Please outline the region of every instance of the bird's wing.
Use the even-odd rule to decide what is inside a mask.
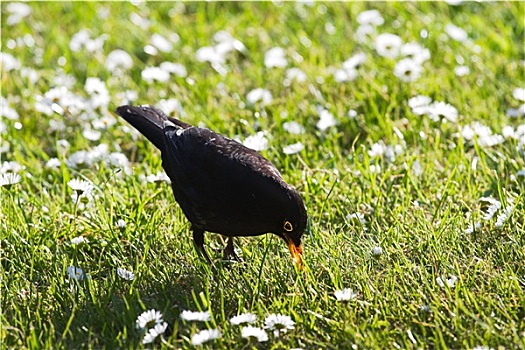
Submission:
[[[166,156],[176,169],[172,169],[180,185],[196,185],[202,182],[208,183],[216,180],[224,173],[224,178],[235,178],[236,172],[250,173],[274,182],[278,179],[282,181],[282,176],[272,163],[267,160],[257,152],[233,140],[207,129],[194,127],[182,130],[169,127],[165,128],[165,148]]]
[[[235,141],[215,133],[207,129],[194,127],[182,130],[167,127],[165,131],[165,145],[163,153],[163,165],[172,180],[172,186],[177,200],[191,221],[203,221],[212,222],[214,217],[221,215],[231,217],[234,213],[247,219],[256,216],[262,211],[267,209],[259,207],[264,204],[257,200],[263,197],[271,197],[272,193],[281,192],[274,189],[284,186],[284,181],[275,166],[255,151],[250,149]],[[191,218],[191,214],[201,216],[198,218]]]

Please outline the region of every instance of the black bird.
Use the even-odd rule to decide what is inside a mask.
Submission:
[[[225,255],[238,259],[234,251],[233,237],[242,236],[253,236],[269,233],[274,233],[285,240],[296,263],[302,268],[302,248],[301,239],[307,223],[307,214],[303,200],[296,190],[285,182],[276,167],[257,152],[235,141],[205,128],[195,127],[168,116],[158,109],[150,106],[121,106],[115,111],[145,136],[161,151],[162,165],[170,179],[175,199],[191,224],[194,242],[209,263],[211,261],[204,247],[204,231],[218,233],[228,237],[227,245],[224,250]]]

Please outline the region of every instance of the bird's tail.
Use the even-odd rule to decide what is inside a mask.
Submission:
[[[183,128],[185,128],[187,124],[181,122],[174,118],[170,118],[160,110],[156,108],[148,106],[131,106],[125,105],[117,108],[116,113],[122,117],[134,127],[159,149],[164,148],[164,129],[168,126]]]

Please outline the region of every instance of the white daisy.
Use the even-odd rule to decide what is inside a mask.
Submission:
[[[338,302],[339,301],[348,301],[353,300],[357,298],[357,294],[351,289],[350,288],[346,288],[342,290],[338,290],[334,292],[334,295]]]
[[[521,101],[525,101],[525,88],[515,88],[512,94],[514,98]]]
[[[416,42],[411,42],[403,45],[400,50],[401,55],[407,58],[411,59],[415,62],[421,64],[429,59],[430,59],[430,51],[422,46]]]
[[[166,62],[162,62],[159,66],[161,69],[166,71],[176,76],[181,77],[186,77],[187,75],[187,70],[185,66],[179,63]]]
[[[153,342],[158,336],[163,334],[165,331],[167,327],[167,322],[163,322],[165,323],[157,323],[151,328],[148,331],[145,335],[142,341],[143,344],[148,344]]]
[[[418,80],[423,70],[423,68],[420,63],[410,58],[405,58],[396,63],[394,70],[394,75],[404,82],[414,82]]]
[[[265,328],[274,331],[274,336],[279,336],[280,332],[284,333],[290,330],[294,329],[295,322],[288,316],[280,314],[270,314],[265,320]]]
[[[463,66],[458,66],[454,68],[454,71],[455,75],[459,77],[468,75],[470,72],[470,70],[468,66],[461,65]]]
[[[135,101],[136,101],[138,97],[138,93],[136,91],[132,90],[127,90],[123,91],[119,91],[116,95],[119,100],[119,104],[130,104]],[[120,127],[124,130],[124,125]],[[133,130],[137,130],[135,129],[133,128]],[[138,134],[138,130],[136,133]],[[131,128],[128,129],[131,130]]]
[[[378,164],[371,164],[369,167],[369,169],[370,173],[375,174],[379,174],[381,171],[381,166]]]
[[[213,38],[217,43],[214,48],[216,52],[224,57],[230,52],[235,51],[243,52],[247,49],[242,42],[232,36],[229,32],[225,31],[219,31],[214,34]]]
[[[80,51],[83,47],[89,52],[100,51],[103,47],[105,41],[109,36],[104,34],[97,38],[91,39],[89,30],[83,28],[82,30],[73,35],[70,42],[70,49],[75,52]]]
[[[245,313],[233,317],[230,319],[230,323],[232,323],[234,325],[238,325],[246,323],[253,323],[255,322],[257,318],[255,314],[249,313]]]
[[[199,321],[206,322],[211,320],[211,316],[209,311],[197,312],[183,310],[180,315],[180,319],[187,321]]]
[[[109,148],[107,144],[102,143],[98,145],[88,152],[87,153],[86,157],[88,158],[88,162],[91,164],[104,160],[109,154],[108,148],[109,150]]]
[[[173,50],[173,46],[171,42],[163,36],[159,34],[156,33],[151,36],[150,40],[151,44],[161,51],[164,52],[169,52]]]
[[[20,22],[27,16],[31,13],[32,9],[28,4],[20,2],[10,2],[6,5],[6,9],[9,14],[6,21],[7,25],[12,26]]]
[[[127,157],[124,153],[118,152],[112,152],[107,156],[105,160],[110,166],[116,168],[121,169],[125,172],[124,173],[128,174],[131,172],[131,168],[130,163]]]
[[[338,69],[333,72],[334,77],[334,80],[339,83],[349,82],[354,80],[358,77],[358,73],[356,69]]]
[[[71,279],[78,280],[82,280],[89,277],[89,274],[83,272],[83,271],[80,267],[70,266],[67,269],[68,275]]]
[[[104,115],[101,117],[93,120],[92,123],[93,127],[98,130],[106,130],[117,123],[117,119],[110,115]],[[96,147],[102,147],[106,148],[106,152],[108,147],[108,146],[104,144],[104,146],[100,145]]]
[[[147,332],[144,336],[144,337],[142,341],[143,344],[149,344],[153,342],[156,338],[156,336],[155,336],[149,332]]]
[[[300,124],[294,121],[289,121],[291,122],[287,122],[283,123],[283,129],[292,134],[304,134],[305,130],[305,128]]]
[[[91,156],[87,151],[82,150],[80,151],[74,152],[74,153],[70,155],[66,161],[66,164],[68,168],[90,167],[93,163],[93,160]]]
[[[252,90],[246,95],[246,99],[248,103],[252,105],[258,102],[262,105],[267,105],[271,103],[273,98],[269,90],[261,88],[257,88]]]
[[[293,67],[295,68],[291,68],[286,71],[286,78],[290,80],[295,80],[298,82],[302,82],[306,81],[307,77],[307,76],[303,70]]]
[[[132,280],[135,278],[135,274],[131,271],[127,270],[123,268],[118,267],[117,270],[117,274],[122,278],[126,280]]]
[[[196,52],[196,57],[198,61],[203,62],[209,62],[216,65],[220,65],[226,61],[225,57],[223,53],[219,53],[216,49],[215,47],[207,46],[199,48]]]
[[[322,131],[326,131],[327,129],[332,127],[336,125],[337,124],[337,120],[335,118],[332,113],[325,109],[320,109],[319,114],[320,119],[319,120],[317,124],[317,128]]]
[[[74,245],[79,245],[83,243],[89,243],[88,239],[82,236],[79,236],[72,239],[71,240],[71,244]]]
[[[445,285],[449,287],[450,288],[454,288],[456,283],[458,279],[457,276],[453,275],[450,275],[450,278],[446,279],[445,278],[440,276],[436,278],[436,281],[439,286],[443,288],[445,287]]]
[[[140,315],[138,317],[136,321],[136,327],[142,330],[152,327],[163,322],[163,317],[162,313],[154,309],[151,309],[144,312]]]
[[[523,116],[525,116],[525,104],[521,104],[518,108],[510,108],[506,110],[506,115],[510,117],[515,118]]]
[[[468,38],[468,34],[462,28],[458,27],[453,24],[447,24],[445,28],[445,32],[453,39],[460,42],[466,42]]]
[[[5,161],[1,164],[0,169],[0,173],[6,173],[8,172],[17,173],[24,169],[25,167],[19,164],[18,162],[14,161]]]
[[[170,77],[170,73],[158,67],[147,67],[142,70],[141,75],[142,79],[144,79],[147,83],[151,83],[156,80],[156,81],[161,82],[166,82],[168,81]]]
[[[353,70],[357,68],[363,64],[366,60],[366,54],[362,53],[357,53],[345,61],[343,63],[343,68],[346,70]]]
[[[221,332],[217,329],[212,329],[210,330],[203,330],[198,333],[193,335],[191,341],[192,345],[197,346],[207,342],[213,340],[217,339],[221,337]]]
[[[0,97],[0,117],[1,117],[12,120],[17,120],[19,119],[19,115],[17,111],[9,105],[9,103],[4,97]]]
[[[121,219],[119,219],[116,224],[117,228],[121,229],[119,230],[124,230],[127,226],[127,224],[125,220]]]
[[[241,335],[243,338],[254,339],[258,342],[263,342],[268,341],[268,336],[265,330],[258,327],[246,326],[244,327],[243,327],[241,331]]]
[[[286,154],[291,155],[289,154],[294,154],[298,153],[304,149],[304,145],[300,142],[296,142],[298,143],[291,144],[287,146],[283,147],[283,153]]]
[[[275,47],[273,48],[268,50],[265,54],[265,56],[264,63],[267,68],[274,68],[272,67],[282,68],[286,67],[287,63],[287,61],[285,55],[285,51],[283,48],[279,47]]]
[[[496,219],[495,227],[499,229],[499,228],[503,227],[504,224],[510,216],[514,208],[514,205],[510,205],[505,208],[502,213],[497,216],[497,221]]]
[[[514,129],[512,126],[507,125],[502,128],[502,134],[506,139],[510,138],[514,138],[515,134]]]
[[[479,122],[474,122],[470,124],[463,126],[461,133],[462,137],[466,140],[473,142],[477,136],[477,142],[480,147],[491,147],[501,143],[505,140],[503,136],[498,134],[493,134],[491,128]]]
[[[494,216],[496,212],[500,209],[502,205],[500,201],[491,197],[483,197],[479,199],[481,201],[489,203],[489,205],[486,209],[484,214],[483,217],[484,220],[491,220]]]
[[[475,231],[478,231],[481,227],[481,223],[479,222],[475,222],[474,224],[470,224],[465,230],[464,232],[467,234],[471,234]]]
[[[152,183],[156,183],[165,182],[169,184],[171,184],[171,180],[170,179],[166,173],[162,171],[160,171],[156,174],[151,174],[146,177],[146,181]]]
[[[213,38],[216,42],[220,43],[225,42],[231,42],[237,40],[227,31],[223,30],[219,30],[214,34]]]
[[[105,64],[107,70],[111,72],[115,72],[130,69],[133,65],[133,60],[131,56],[125,51],[120,49],[118,49],[109,53],[106,59]]]
[[[92,141],[97,141],[101,138],[102,134],[100,131],[94,130],[90,128],[87,128],[82,131],[82,135],[83,135],[85,139]]]
[[[84,90],[90,95],[93,94],[107,94],[108,92],[104,82],[99,78],[97,77],[90,77],[86,79]]]
[[[386,145],[382,142],[377,142],[372,145],[370,150],[367,151],[368,155],[372,158],[379,157],[383,155],[385,153],[386,149]]]
[[[68,141],[64,139],[61,139],[57,141],[57,145],[56,146],[58,151],[63,154],[67,152],[70,148],[71,147],[69,142]]]
[[[364,214],[360,213],[352,213],[348,215],[347,214],[346,220],[349,221],[357,219],[360,223],[361,225],[365,225],[366,224],[366,220]]]
[[[441,117],[451,122],[456,122],[458,117],[458,112],[456,108],[448,103],[435,101],[435,102],[431,104],[428,108],[427,112],[430,118],[435,121],[439,121]]]
[[[72,179],[67,183],[69,187],[79,194],[88,193],[92,193],[94,189],[94,185],[89,181],[82,180],[78,179]]]
[[[85,91],[90,95],[90,99],[89,104],[90,102],[92,108],[97,108],[106,106],[109,104],[110,98],[109,93],[103,81],[96,77],[91,77],[86,80],[85,87]],[[64,114],[63,113],[58,114]]]
[[[245,146],[251,149],[258,151],[266,150],[268,147],[268,140],[266,136],[266,132],[262,131],[260,131],[253,135],[249,136],[242,142],[244,146]]]
[[[80,193],[76,191],[71,194],[71,198],[72,202],[76,205],[78,205],[80,210],[84,210],[87,206],[91,206],[94,199],[94,194],[91,192],[86,192]]]
[[[512,94],[514,98],[520,101],[525,101],[525,88],[515,88]]]
[[[400,50],[403,43],[401,38],[396,35],[388,33],[384,33],[377,36],[375,42],[375,48],[378,54],[381,56],[393,59],[399,55]]]
[[[422,167],[420,162],[418,160],[414,160],[411,167],[412,174],[417,177],[420,177],[423,173]]]
[[[376,31],[374,26],[367,24],[362,24],[364,25],[359,25],[354,35],[354,37],[357,42],[364,43],[368,41],[368,39],[372,37],[372,36],[375,32]]]
[[[12,185],[16,184],[21,181],[21,176],[18,174],[10,172],[7,173],[1,174],[0,175],[0,187],[6,187],[8,190]]]
[[[326,22],[324,28],[327,33],[331,35],[334,35],[336,32],[337,31],[335,26],[330,22]]]
[[[361,25],[367,25],[378,26],[383,24],[384,23],[384,19],[383,18],[378,10],[368,10],[360,13],[357,17],[357,22]]]
[[[376,256],[377,256],[381,255],[383,251],[381,247],[377,246],[372,248],[372,254]]]
[[[159,50],[154,46],[149,44],[144,46],[143,50],[146,54],[154,56],[158,54]]]
[[[413,113],[419,115],[426,114],[428,110],[428,106],[431,104],[432,100],[430,97],[423,95],[419,95],[409,99],[408,103]]]
[[[21,68],[21,64],[19,60],[10,54],[8,53],[3,52],[0,56],[0,60],[2,64],[2,68],[7,72],[11,71],[12,70],[18,70]]]
[[[32,84],[35,85],[40,78],[40,74],[35,70],[31,68],[26,67],[22,67],[21,72],[21,76],[25,78],[27,78],[31,85]]]

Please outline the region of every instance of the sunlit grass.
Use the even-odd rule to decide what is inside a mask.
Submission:
[[[463,127],[477,121],[502,135],[504,126],[523,127],[523,117],[510,118],[505,111],[523,104],[512,96],[514,88],[525,87],[523,3],[465,3],[455,7],[444,3],[190,3],[29,3],[33,12],[13,27],[7,24],[8,4],[2,3],[2,51],[20,60],[21,67],[34,69],[40,76],[34,83],[18,69],[7,71],[2,59],[2,95],[19,115],[18,121],[1,117],[1,160],[19,163],[21,182],[0,188],[1,280],[2,309],[0,339],[4,348],[141,348],[144,334],[134,326],[137,318],[144,310],[158,309],[169,326],[163,336],[147,346],[162,348],[190,348],[192,336],[202,329],[218,329],[223,336],[203,346],[216,349],[289,348],[317,349],[384,348],[525,348],[525,273],[524,140],[509,137],[491,148],[465,139]],[[166,183],[150,183],[141,177],[162,171],[159,153],[144,137],[131,135],[122,119],[102,130],[100,140],[90,141],[83,134],[93,121],[113,114],[127,89],[137,92],[136,104],[155,104],[162,99],[177,98],[185,111],[179,118],[242,140],[264,129],[270,146],[262,152],[305,198],[310,222],[304,237],[306,271],[295,270],[285,243],[271,235],[235,240],[244,264],[221,262],[223,241],[218,235],[206,233],[206,245],[217,266],[214,270],[199,257],[192,243],[190,227]],[[377,9],[385,20],[376,32],[398,34],[404,42],[417,41],[431,52],[418,81],[405,84],[392,73],[397,60],[378,56],[372,40],[356,42],[357,16],[366,9]],[[37,98],[56,86],[61,71],[76,79],[68,90],[88,99],[84,84],[89,77],[99,77],[109,90],[110,104],[85,113],[44,114],[35,109]],[[296,328],[259,344],[241,338],[241,327],[230,324],[230,318],[246,311],[258,315],[254,326],[261,327],[269,314],[290,315]],[[230,53],[225,64],[228,73],[223,76],[208,63],[195,60],[197,49],[216,44],[212,36],[222,29],[244,44],[246,51]],[[407,101],[418,94],[451,104],[460,112],[456,124],[414,114]],[[110,152],[122,152],[131,162],[129,168],[101,160],[88,167],[69,167],[66,163],[74,152],[92,149],[106,143]],[[283,84],[286,69],[264,67],[265,51],[277,46],[285,49],[289,67],[301,68],[307,81]],[[171,76],[168,82],[147,84],[140,75],[143,69],[167,61],[184,64],[188,77]],[[93,39],[107,33],[103,49],[93,52],[69,50],[72,35],[88,28]],[[353,82],[337,83],[333,72],[358,51],[368,55]],[[108,53],[120,48],[132,56],[134,66],[117,76],[104,67]],[[94,199],[85,205],[71,201],[70,179],[88,180],[94,184]],[[177,33],[171,52],[148,55],[144,50],[154,32],[165,37]],[[267,106],[247,104],[246,94],[256,88],[268,89],[274,98]],[[211,321],[196,323],[180,320],[181,310],[210,311]],[[451,40],[444,29],[450,22],[467,31],[470,44]],[[504,206],[491,220],[482,219],[487,207],[481,197],[494,197]],[[321,132],[317,127],[320,107],[334,115],[337,124]],[[377,142],[400,149],[391,160],[386,153],[376,157],[370,151]],[[347,301],[337,301],[333,292],[349,287],[357,296]],[[305,134],[290,134],[282,125],[293,120],[305,127]],[[514,209],[501,228],[496,227],[496,216],[513,203]],[[67,273],[70,266],[80,267],[90,278],[75,281]],[[295,154],[283,154],[283,147],[300,141],[305,149]],[[130,281],[118,276],[117,267],[133,271],[135,278]],[[457,65],[468,65],[470,73],[459,78],[453,71]],[[130,21],[138,16],[150,22],[144,29]],[[61,165],[55,168],[45,167],[47,160],[57,157]],[[34,45],[22,44],[27,34],[34,38]],[[71,244],[75,237],[84,237],[88,243]],[[479,222],[480,227],[467,234],[468,227]],[[71,146],[64,150],[63,139]]]

